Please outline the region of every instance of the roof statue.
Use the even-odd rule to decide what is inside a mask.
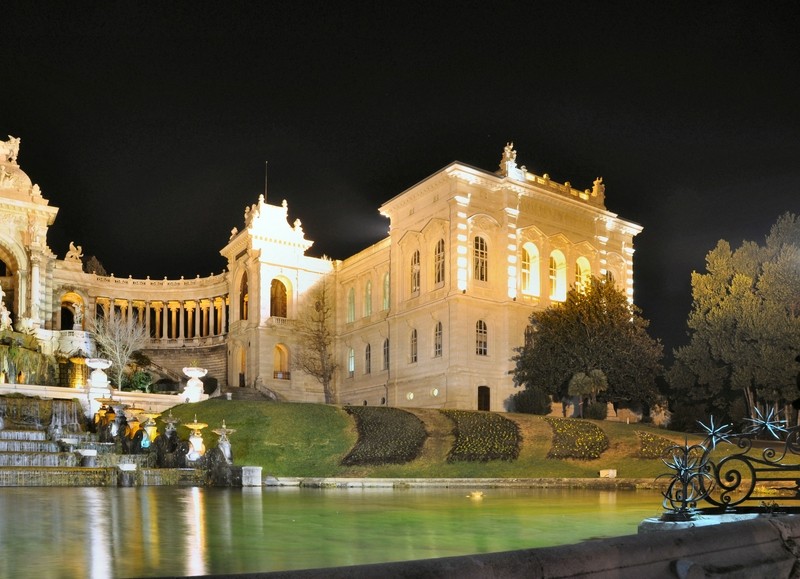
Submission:
[[[71,241],[69,244],[69,249],[65,257],[65,261],[81,261],[81,257],[83,256],[82,250],[82,246],[75,246],[74,242]]]
[[[593,183],[592,196],[600,197],[600,201],[604,199],[605,186],[603,183],[603,177],[598,177]]]
[[[504,168],[504,163],[509,162],[514,163],[514,166],[516,166],[516,160],[517,152],[513,149],[514,145],[514,142],[510,142],[505,145],[500,165],[501,169]]]
[[[10,136],[8,141],[0,141],[0,162],[9,162],[16,164],[21,139]]]

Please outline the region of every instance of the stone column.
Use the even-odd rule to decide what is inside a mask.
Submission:
[[[215,312],[216,308],[216,297],[211,297],[208,312],[209,319],[208,320],[208,335],[212,338],[216,333],[216,326],[215,328],[216,320]]]
[[[185,336],[184,330],[185,322],[185,309],[184,302],[180,301],[178,305],[179,311],[180,312],[179,316],[179,320],[178,333],[177,337],[182,340]]]
[[[176,326],[177,328],[177,319],[178,307],[177,306],[173,307],[170,307],[171,317],[172,325],[171,323],[172,331],[172,336],[167,330],[167,337],[169,338],[173,336],[177,338]]]
[[[146,301],[144,306],[145,310],[145,324],[146,332],[149,339],[151,337],[150,328],[150,313],[151,309],[150,302]]]
[[[220,315],[220,330],[219,335],[225,335],[225,329],[227,321],[227,312],[226,301],[225,296],[222,296],[221,302]]]
[[[201,337],[201,321],[202,313],[200,301],[196,299],[195,304],[195,327],[194,338],[198,338]]]
[[[40,267],[39,269],[40,260],[40,256],[31,256],[31,303],[30,316],[34,321],[39,321],[40,281]]]

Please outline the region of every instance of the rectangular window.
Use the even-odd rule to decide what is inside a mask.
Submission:
[[[434,357],[442,357],[442,323],[438,321],[435,327],[434,338]]]
[[[486,324],[483,320],[479,320],[476,324],[476,354],[482,356],[488,356],[488,330]]]
[[[412,329],[410,336],[410,363],[417,363],[417,333],[416,329]]]
[[[479,236],[475,236],[473,244],[473,272],[475,280],[484,282],[488,281],[488,249],[485,239]]]

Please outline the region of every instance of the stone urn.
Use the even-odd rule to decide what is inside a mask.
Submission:
[[[183,392],[183,396],[186,402],[198,402],[203,394],[203,385],[201,378],[207,374],[207,369],[198,367],[184,367],[182,370],[189,379]]]

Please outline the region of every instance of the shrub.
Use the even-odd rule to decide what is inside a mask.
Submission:
[[[640,441],[640,447],[639,456],[643,458],[660,458],[668,448],[675,446],[675,442],[663,437],[642,431],[635,431]]]
[[[544,418],[553,430],[554,434],[551,448],[548,454],[548,458],[571,458],[587,460],[599,458],[602,453],[609,447],[609,441],[606,435],[596,424],[582,420],[562,418],[549,418]]]
[[[597,402],[591,403],[585,405],[583,412],[583,416],[588,419],[603,420],[607,419],[607,404],[603,402]]]
[[[344,409],[355,419],[358,435],[358,439],[354,447],[342,461],[343,466],[358,466],[406,463],[417,458],[427,437],[427,433],[421,420],[409,412],[389,407],[349,406]]]
[[[441,410],[439,411],[453,421],[455,440],[447,458],[448,462],[462,461],[475,462],[485,462],[491,460],[515,460],[519,454],[521,439],[518,425],[505,417],[495,413],[455,410]]]
[[[552,401],[550,395],[537,387],[527,387],[523,390],[512,395],[513,411],[523,413],[539,415],[546,415],[550,413],[552,409]]]

